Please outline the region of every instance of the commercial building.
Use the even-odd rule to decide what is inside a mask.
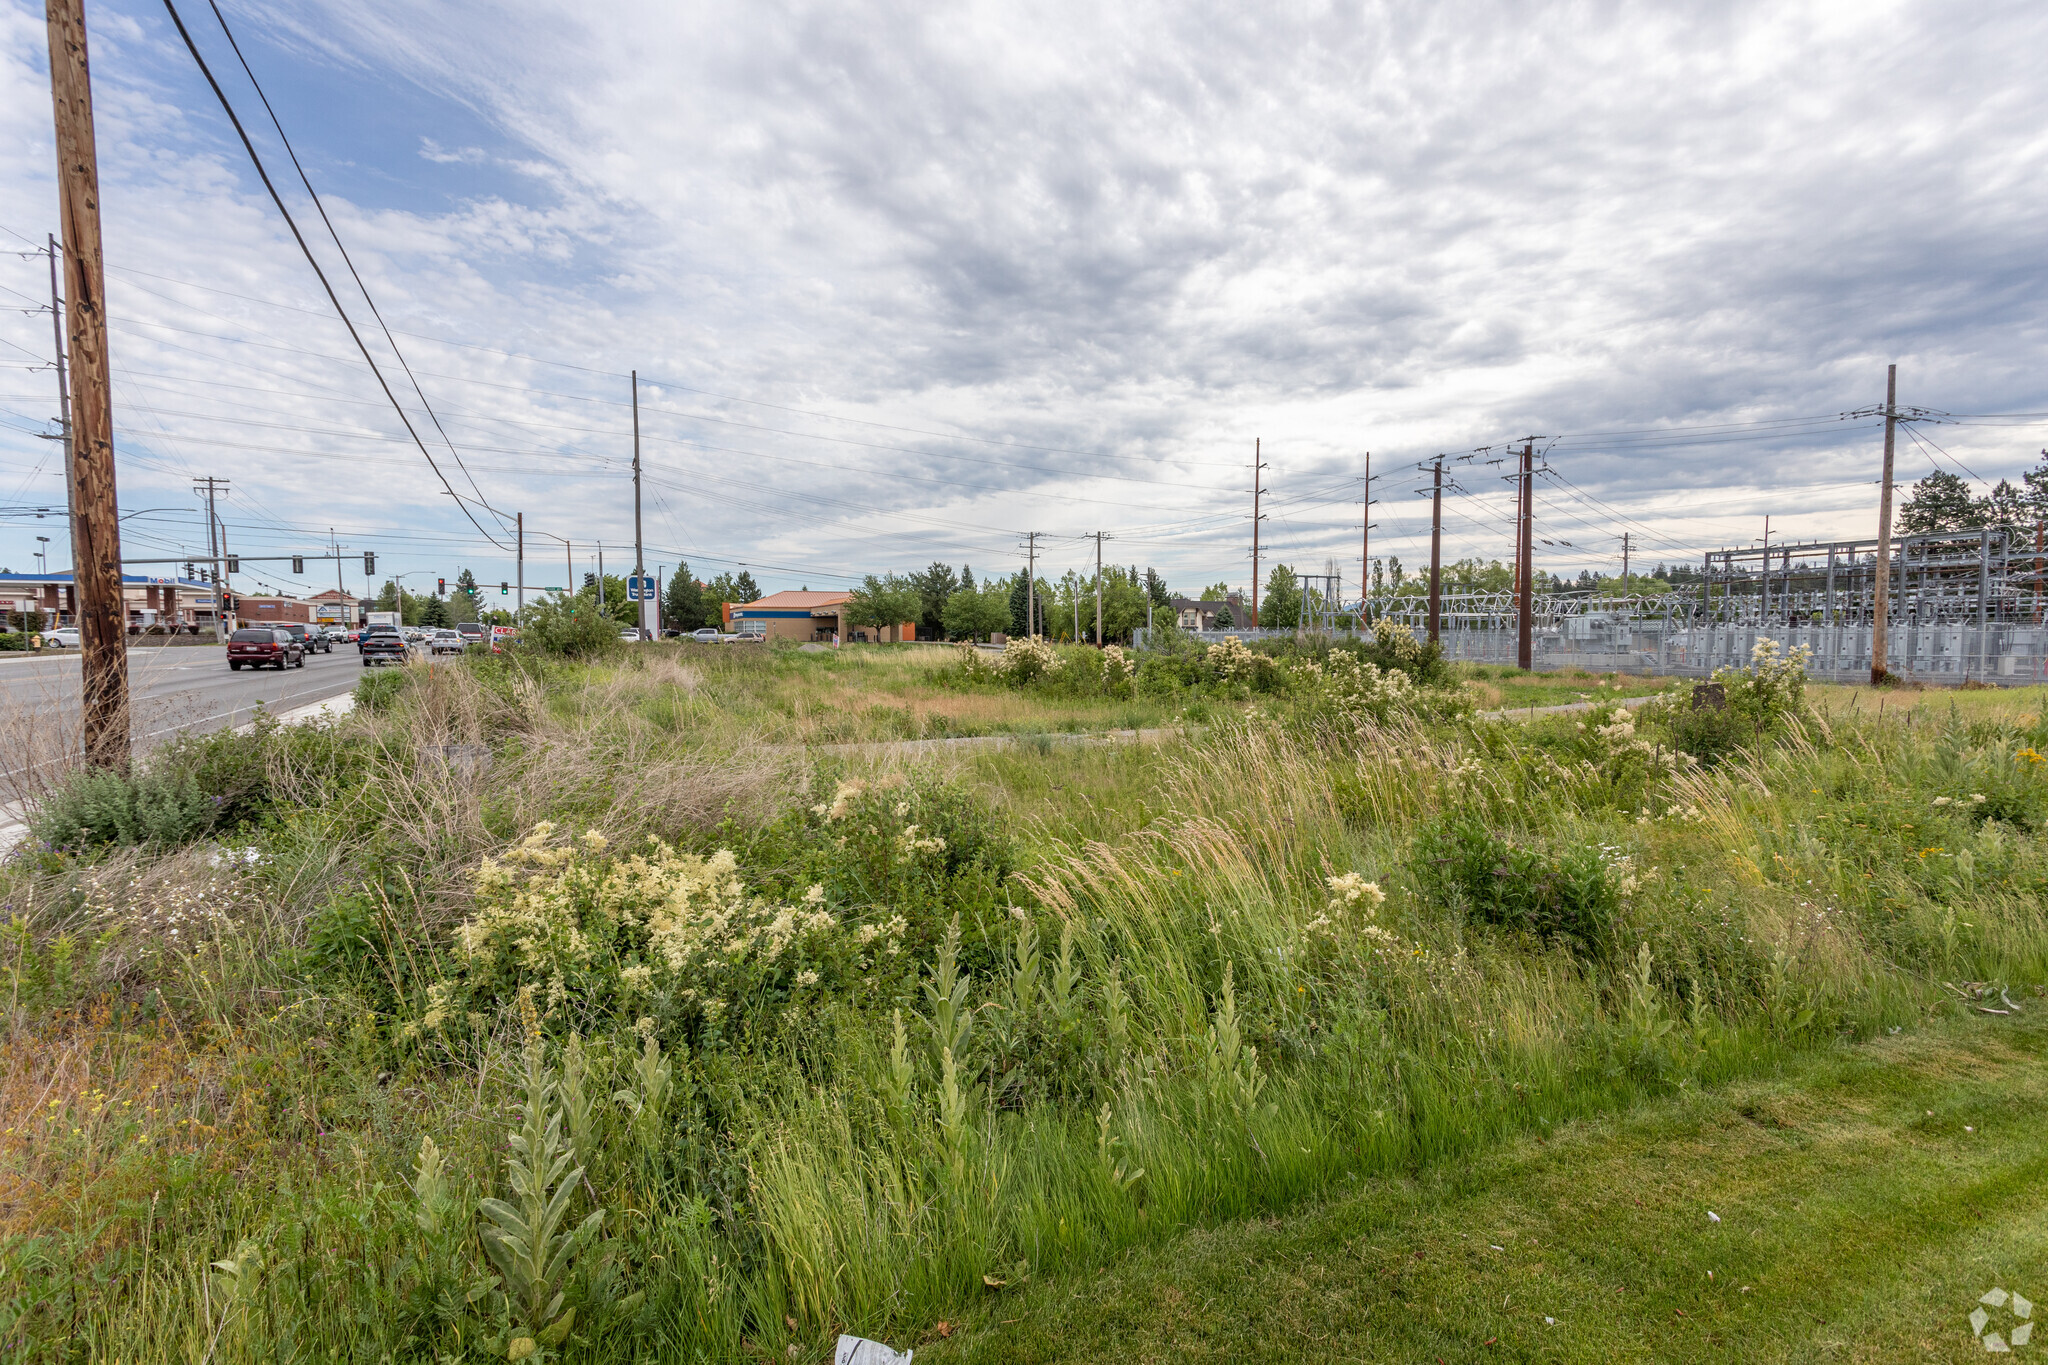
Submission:
[[[730,632],[774,640],[859,642],[890,642],[915,640],[915,623],[881,628],[848,626],[843,615],[852,594],[846,591],[831,592],[795,590],[775,593],[750,603],[727,605],[727,617]]]
[[[306,599],[313,610],[313,620],[319,624],[351,627],[360,624],[362,617],[361,599],[337,590],[328,590]]]
[[[130,575],[121,576],[129,633],[199,633],[214,627],[215,598],[212,586],[196,580]],[[7,613],[9,624],[37,630],[77,624],[76,588],[70,571],[39,574],[0,573],[0,611]]]

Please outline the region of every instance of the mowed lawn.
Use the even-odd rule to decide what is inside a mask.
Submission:
[[[1300,1215],[1197,1232],[1099,1273],[1000,1291],[944,1338],[918,1344],[920,1362],[1180,1361],[1971,1361],[1987,1354],[1967,1319],[1994,1286],[2038,1300],[2042,1337],[2013,1353],[2048,1352],[2048,1003],[2030,996],[2024,1021],[1977,1016],[1797,1061],[1774,1078],[1674,1096],[1617,1118],[1583,1122],[1406,1180],[1375,1181]],[[1988,1331],[2012,1328],[2011,1306],[1991,1314]]]

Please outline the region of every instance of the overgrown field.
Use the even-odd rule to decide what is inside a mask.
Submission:
[[[1510,721],[1410,640],[1352,653],[1187,651],[1156,658],[1021,646],[1000,659],[883,648],[825,654],[653,645],[581,663],[489,657],[366,678],[355,714],[333,724],[185,742],[128,777],[70,777],[43,796],[32,842],[0,870],[8,1020],[0,1087],[0,1350],[23,1360],[825,1359],[841,1329],[911,1344],[985,1301],[1214,1226],[1473,1158],[1509,1140],[1718,1085],[1945,1016],[2048,1012],[2048,779],[2041,691],[1809,698],[1794,663],[1768,657],[1725,682],[1725,709],[1667,701]],[[1166,724],[1160,744],[1027,746],[921,756],[820,746],[956,733],[968,714],[991,732]]]

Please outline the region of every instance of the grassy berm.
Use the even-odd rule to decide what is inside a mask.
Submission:
[[[1473,675],[1394,632],[1364,648],[1179,646],[1147,656],[1020,645],[999,658],[938,649],[646,646],[580,658],[486,656],[374,675],[340,721],[180,741],[124,774],[43,773],[29,841],[0,864],[0,1358],[42,1362],[825,1360],[845,1330],[942,1360],[1275,1359],[1963,1359],[2024,1326],[2009,1300],[1968,1317],[1993,1286],[2048,1301],[2048,767],[2042,693],[1808,690],[1797,662],[1763,654],[1699,710],[1683,686],[1624,711],[1640,680]],[[1595,703],[1569,715],[1494,713],[1562,692]],[[1149,738],[1091,745],[1075,735],[1134,726]]]

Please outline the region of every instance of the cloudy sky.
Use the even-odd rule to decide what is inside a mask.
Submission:
[[[1356,576],[1367,452],[1375,476],[1373,552],[1426,564],[1428,520],[1418,461],[1452,454],[1447,557],[1511,553],[1503,446],[1533,435],[1551,468],[1538,493],[1541,568],[1615,570],[1626,531],[1642,563],[1771,538],[1873,535],[1879,426],[1839,415],[1882,400],[1885,363],[1900,364],[1902,402],[1984,420],[1922,425],[1901,442],[1900,476],[2016,477],[2048,442],[2048,81],[2048,9],[2038,3],[1510,4],[632,4],[219,0],[417,383],[416,393],[320,223],[211,9],[181,0],[182,14],[461,503],[446,492],[334,314],[160,4],[88,0],[107,240],[120,483],[128,554],[178,554],[204,542],[191,479],[229,478],[229,544],[248,554],[375,549],[383,575],[509,577],[512,514],[526,514],[529,585],[632,558],[630,371],[639,371],[648,563],[752,571],[767,587],[821,586],[940,559],[1006,573],[1034,530],[1053,569],[1092,563],[1097,530],[1114,562],[1158,565],[1178,589],[1248,578],[1253,441],[1268,463],[1264,557]],[[38,533],[66,561],[63,521],[17,510],[63,503],[55,414],[44,236],[57,225],[42,7],[0,4],[0,565],[29,569]],[[239,585],[327,586],[270,567]]]

